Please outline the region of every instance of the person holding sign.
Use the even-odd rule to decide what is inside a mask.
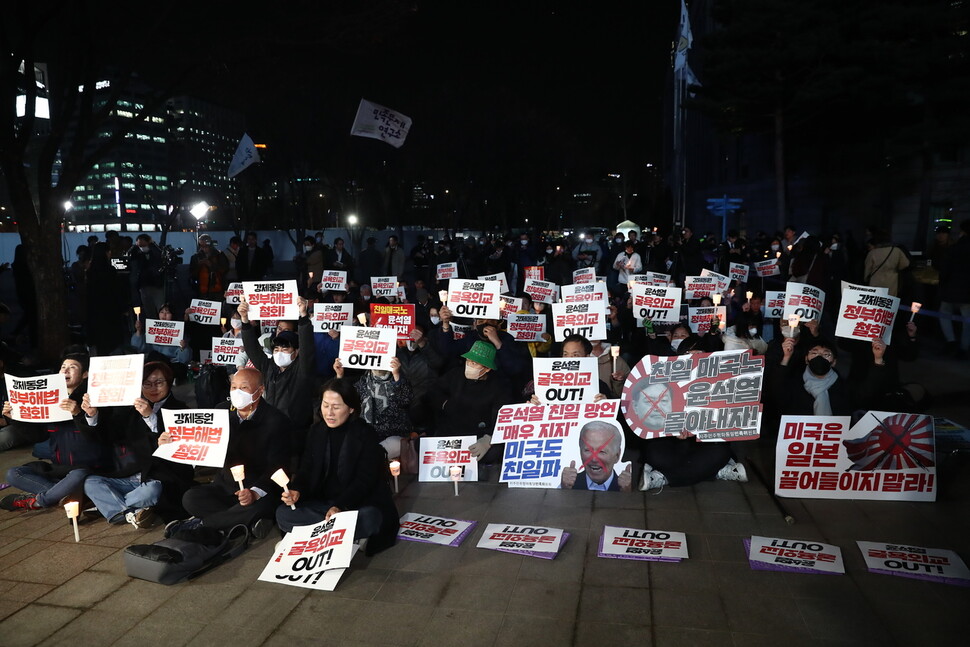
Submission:
[[[622,285],[626,288],[630,276],[641,273],[643,269],[643,265],[639,254],[635,252],[635,245],[633,241],[626,241],[623,251],[617,255],[612,266],[618,273],[618,283]]]
[[[390,360],[391,371],[372,369],[367,371],[355,384],[361,405],[358,411],[365,422],[373,426],[377,431],[381,445],[387,453],[388,458],[396,458],[400,456],[402,437],[409,437],[412,427],[409,416],[409,410],[413,396],[413,392],[409,381],[402,373],[400,360],[395,357]],[[339,356],[334,362],[334,369],[337,379],[343,379],[345,371]]]
[[[388,468],[375,430],[359,417],[362,406],[357,391],[349,381],[337,378],[324,385],[320,411],[322,420],[311,427],[307,437],[307,445],[287,490],[279,497],[283,503],[276,508],[276,519],[281,531],[290,532],[294,527],[319,523],[342,511],[358,510],[355,534],[356,539],[369,538],[365,551],[370,556],[394,545],[399,525],[399,516],[393,500],[388,479]]]
[[[153,525],[157,512],[166,521],[186,516],[181,504],[182,497],[193,484],[193,470],[191,465],[179,464],[153,457],[162,428],[161,409],[185,409],[186,405],[172,395],[171,388],[174,377],[171,367],[162,362],[150,362],[145,365],[141,397],[136,399],[132,407],[111,407],[100,410],[90,405],[90,398],[86,393],[81,405],[85,415],[81,428],[83,434],[114,447],[115,461],[113,469],[90,475],[84,482],[84,491],[107,521],[112,524],[128,522],[139,528],[147,528]]]
[[[287,469],[287,462],[290,456],[290,431],[292,424],[284,414],[263,399],[263,381],[258,369],[242,368],[232,376],[230,387],[230,402],[218,408],[229,408],[230,434],[224,467],[216,475],[212,483],[191,488],[183,496],[182,505],[193,518],[170,522],[165,529],[166,538],[180,531],[204,527],[225,531],[238,524],[245,524],[256,538],[264,538],[271,529],[276,507],[282,488],[273,481],[271,475],[278,469]],[[243,466],[245,474],[244,487],[239,487],[230,468]],[[159,436],[158,444],[167,444],[173,441],[166,431]]]
[[[584,424],[579,434],[580,454],[582,465],[578,468],[573,460],[569,466],[563,468],[561,475],[561,489],[612,491],[630,492],[632,488],[632,465],[628,465],[620,475],[614,471],[614,466],[621,459],[622,439],[620,430],[612,424],[601,421],[595,421]]]
[[[430,336],[439,353],[448,358],[464,357],[476,342],[480,341],[489,343],[495,351],[495,368],[516,385],[520,385],[527,381],[531,366],[531,358],[526,348],[515,342],[511,335],[500,329],[500,321],[492,319],[474,319],[474,333],[470,332],[460,339],[456,339],[452,323],[453,315],[451,309],[444,305],[438,310],[442,325],[433,329]]]
[[[130,344],[135,352],[140,352],[149,355],[153,353],[161,356],[167,362],[172,365],[175,372],[184,377],[186,373],[188,363],[192,360],[192,350],[188,345],[184,337],[180,341],[178,346],[160,345],[146,342],[146,338],[143,332],[143,321],[141,317],[135,317],[135,331],[130,340]],[[163,302],[158,311],[158,319],[162,321],[173,321],[173,316],[170,304]]]

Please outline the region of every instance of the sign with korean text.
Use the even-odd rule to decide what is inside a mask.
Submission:
[[[785,299],[785,292],[781,291],[765,291],[765,319],[780,319],[784,318]]]
[[[379,276],[377,277],[370,277],[372,295],[374,298],[385,297],[392,297],[397,295],[397,276]]]
[[[12,408],[10,416],[13,420],[44,423],[72,420],[71,414],[59,406],[62,401],[69,398],[65,376],[59,373],[34,377],[19,377],[8,374],[4,375],[7,392],[7,398]]]
[[[205,325],[218,325],[220,322],[222,302],[197,299],[192,299],[189,310],[191,319],[193,322]]]
[[[137,398],[141,398],[141,387],[144,362],[144,354],[131,354],[133,355],[91,357],[88,375],[88,390],[91,406],[96,408],[110,406],[132,406]]]
[[[153,319],[146,319],[144,325],[146,343],[162,346],[180,346],[184,336],[184,330],[185,322]]]
[[[351,135],[380,140],[398,149],[402,146],[408,134],[412,121],[410,117],[381,105],[366,100],[361,98],[351,131]]]
[[[933,418],[927,415],[870,411],[851,428],[849,417],[829,416],[783,416],[776,445],[776,461],[775,493],[780,496],[802,498],[929,501],[935,501],[937,488]]]
[[[354,303],[315,303],[313,310],[313,319],[312,323],[314,332],[328,332],[332,330],[338,330],[345,324],[352,323],[353,319]]]
[[[694,300],[704,298],[710,298],[717,289],[718,282],[714,277],[704,276],[685,276],[684,299],[689,300]]]
[[[798,315],[801,322],[820,319],[825,299],[825,292],[815,286],[789,281],[786,288],[784,319]]]
[[[469,447],[477,442],[477,437],[469,435],[453,437],[420,437],[418,480],[424,482],[440,482],[445,483],[451,481],[450,468],[456,466],[461,468],[461,481],[478,482],[478,462],[471,454]]]
[[[669,287],[653,286],[637,283],[631,291],[633,317],[639,321],[646,319],[656,322],[662,322],[673,323],[679,321],[680,315],[682,289],[677,287]]]
[[[758,276],[763,278],[780,275],[780,269],[779,258],[771,259],[753,263]]]
[[[747,264],[731,262],[729,264],[729,269],[730,279],[739,284],[748,282],[749,271],[749,267]]]
[[[458,324],[452,321],[450,325],[453,332],[453,336],[454,340],[459,340],[464,338],[468,334],[472,327],[471,324]]]
[[[386,304],[370,303],[370,310],[371,315],[370,322],[373,328],[388,328],[396,331],[397,340],[406,340],[410,338],[410,334],[415,328],[415,306],[411,304]]]
[[[454,316],[475,319],[500,319],[500,282],[466,279],[453,279],[449,281],[448,306]]]
[[[299,316],[298,287],[295,280],[243,282],[244,294],[249,306],[249,318],[258,320],[271,319],[297,320]]]
[[[582,268],[574,271],[572,276],[573,280],[573,284],[578,285],[587,284],[591,284],[596,282],[595,268]]]
[[[632,369],[626,380],[621,401],[623,414],[632,431],[644,439],[678,435],[684,432],[694,435],[697,441],[746,440],[758,438],[762,411],[760,400],[763,386],[764,358],[747,349],[708,353],[697,353],[671,357],[647,355]]]
[[[850,289],[862,292],[866,292],[884,295],[888,295],[888,288],[885,287],[871,286],[850,283],[843,280],[841,283],[841,290],[843,293],[848,289]]]
[[[685,532],[647,530],[612,526],[606,525],[601,537],[597,556],[603,558],[679,562],[689,557]]]
[[[478,276],[478,280],[493,281],[498,281],[500,284],[500,293],[505,294],[510,292],[510,290],[505,273],[503,272],[499,272],[494,274]]]
[[[597,302],[573,303],[557,303],[552,305],[554,326],[554,337],[556,341],[562,341],[569,335],[578,334],[591,341],[606,339],[606,316],[605,301]]]
[[[324,270],[321,277],[320,290],[322,292],[332,291],[337,292],[347,292],[347,272],[342,270]]]
[[[335,514],[327,521],[305,526],[297,526],[280,541],[258,579],[264,581],[311,589],[333,591],[359,547],[353,543],[358,512],[354,510]]]
[[[390,361],[395,356],[397,331],[387,328],[373,328],[354,326],[343,326],[340,330],[340,340],[339,357],[345,368],[356,368],[386,370],[391,370]]]
[[[541,336],[546,331],[546,316],[535,314],[513,314],[508,317],[507,331],[516,341],[531,342],[540,342],[544,341]]]
[[[722,331],[726,328],[726,306],[711,306],[707,307],[688,307],[688,324],[693,332],[699,335],[703,335],[709,333],[716,320],[718,329]]]
[[[970,570],[957,553],[949,549],[931,548],[895,543],[856,541],[863,556],[867,567],[870,572],[932,581],[965,587],[970,586]]]
[[[570,535],[561,529],[536,526],[497,523],[487,525],[476,547],[491,550],[547,559],[554,559]]]
[[[524,268],[524,276],[526,280],[531,279],[539,280],[540,281],[544,280],[544,266],[528,266]]]
[[[260,335],[266,335],[275,336],[277,330],[278,324],[278,320],[272,319],[265,319],[260,321],[259,319]]]
[[[401,517],[398,538],[404,540],[453,547],[458,547],[477,525],[477,521],[460,520],[412,512],[408,512]]]
[[[701,277],[710,277],[715,279],[717,283],[716,292],[723,293],[727,288],[730,282],[730,277],[705,268],[701,272]]]
[[[891,342],[892,331],[900,300],[893,296],[860,291],[853,289],[847,289],[842,294],[839,317],[836,323],[835,337],[869,341],[880,338],[888,346]]]
[[[534,302],[540,302],[550,304],[554,303],[558,290],[558,286],[554,283],[537,279],[527,278],[524,284],[524,292],[530,295]]]
[[[533,372],[534,390],[541,403],[545,404],[569,402],[592,402],[599,390],[598,359],[593,357],[577,358],[543,358],[535,357],[533,361]]]
[[[225,293],[225,303],[233,305],[239,305],[244,295],[243,287],[241,282],[231,282],[229,285]]]
[[[241,337],[212,337],[212,352],[211,359],[213,364],[218,365],[235,366],[239,355],[243,352],[243,342]]]
[[[503,294],[499,296],[501,319],[508,320],[510,316],[515,314],[523,308],[523,300],[524,299]]]
[[[837,546],[814,541],[808,541],[756,536],[743,540],[748,553],[749,564],[752,569],[801,573],[836,574],[845,574],[845,569],[841,549]]]
[[[438,264],[436,268],[436,279],[439,281],[448,280],[457,278],[457,262],[446,263]]]
[[[164,431],[169,434],[171,442],[167,444],[160,444],[153,454],[154,456],[178,463],[220,468],[224,467],[230,432],[229,409],[193,409],[173,410],[161,408]]]
[[[560,287],[561,297],[561,303],[577,303],[590,302],[607,304],[607,286],[603,283],[588,283],[577,285],[564,285]]]

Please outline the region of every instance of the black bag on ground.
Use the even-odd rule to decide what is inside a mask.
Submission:
[[[249,532],[245,525],[239,524],[225,533],[204,527],[178,532],[153,544],[141,544],[129,546],[123,554],[127,576],[154,582],[169,585],[196,577],[242,553],[248,545]]]

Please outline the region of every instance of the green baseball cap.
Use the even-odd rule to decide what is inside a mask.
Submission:
[[[496,349],[492,344],[484,341],[476,341],[469,350],[460,357],[476,362],[481,365],[493,370],[497,369],[495,361]]]

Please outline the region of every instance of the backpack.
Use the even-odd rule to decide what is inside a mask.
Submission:
[[[194,578],[241,554],[248,545],[249,532],[245,524],[238,524],[225,533],[204,527],[178,532],[153,544],[140,544],[129,546],[124,553],[125,570],[128,576],[152,582],[169,585]]]

